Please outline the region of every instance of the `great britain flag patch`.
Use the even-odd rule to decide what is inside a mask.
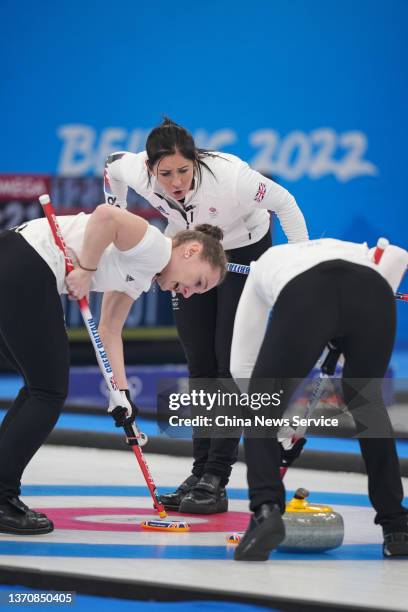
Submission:
[[[259,203],[264,199],[266,192],[266,185],[260,181],[257,192],[254,198],[255,201]]]

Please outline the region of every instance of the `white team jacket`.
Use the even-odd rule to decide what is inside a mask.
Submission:
[[[223,245],[225,249],[237,248],[257,242],[267,233],[269,226],[269,216],[267,210],[275,212],[290,243],[309,239],[305,220],[294,198],[287,190],[252,169],[248,165],[236,156],[224,153],[216,153],[217,157],[205,157],[204,161],[215,175],[203,168],[201,184],[194,187],[187,195],[183,204],[174,200],[163,191],[155,178],[151,177],[150,183],[145,163],[147,158],[146,152],[137,153],[119,152],[109,156],[106,163],[104,179],[106,202],[125,208],[128,186],[133,189],[159,211],[168,221],[165,234],[172,237],[179,231],[194,227],[199,224],[206,223],[219,226],[224,232]]]
[[[284,287],[295,277],[323,262],[339,259],[369,267],[383,276],[395,292],[408,266],[408,251],[390,244],[386,249],[378,265],[373,262],[374,249],[369,249],[366,243],[361,244],[326,238],[303,243],[278,245],[269,249],[255,262],[251,263],[250,272],[239,302],[235,318],[231,353],[230,370],[235,379],[250,379],[267,328],[270,312]]]
[[[120,251],[112,243],[105,249],[99,262],[97,271],[93,274],[90,290],[95,292],[118,291],[125,293],[135,301],[142,292],[146,292],[150,289],[153,277],[166,266],[170,259],[172,248],[171,238],[166,237],[154,226],[148,225],[145,235],[137,245],[126,251]],[[67,293],[65,282],[65,261],[62,253],[56,245],[47,220],[43,218],[24,223],[18,230],[22,237],[31,245],[50,267],[56,277],[58,293]],[[73,216],[69,215],[57,217],[68,251],[74,262],[80,259],[85,232],[90,216],[84,213]]]

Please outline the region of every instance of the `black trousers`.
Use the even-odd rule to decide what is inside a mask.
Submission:
[[[390,286],[378,273],[366,267],[339,260],[320,264],[294,278],[285,286],[277,300],[250,382],[250,393],[261,390],[284,390],[281,410],[285,408],[294,389],[296,379],[302,379],[308,375],[330,339],[340,338],[345,361],[342,381],[344,400],[357,422],[365,424],[358,439],[368,475],[369,496],[376,513],[376,522],[380,524],[407,512],[402,506],[403,492],[394,437],[381,392],[381,383],[389,363],[395,338],[396,318],[395,300]],[[245,437],[245,449],[248,472],[250,506],[253,511],[263,502],[276,502],[284,511],[285,497],[284,487],[279,472],[280,450],[276,435],[262,438]]]
[[[19,494],[22,474],[27,465],[54,427],[64,403],[68,390],[69,362],[69,351],[62,307],[53,272],[33,248],[17,233],[10,231],[0,234],[0,352],[10,364],[24,378],[24,385],[5,417],[0,428],[0,501]]]
[[[245,275],[229,273],[222,284],[210,291],[200,295],[196,294],[186,300],[179,293],[173,300],[173,311],[178,333],[187,359],[191,388],[195,386],[195,379],[203,379],[230,378],[230,352],[235,314],[246,279]],[[206,438],[193,435],[193,474],[199,477],[206,471],[220,476],[222,485],[227,484],[233,465],[237,458],[239,438]],[[269,231],[262,239],[251,245],[227,251],[229,261],[249,265],[272,245]],[[202,381],[196,381],[200,389]]]

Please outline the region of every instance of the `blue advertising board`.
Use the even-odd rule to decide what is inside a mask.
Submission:
[[[406,248],[406,144],[408,140],[407,96],[408,4],[405,0],[345,0],[338,2],[323,0],[256,0],[252,2],[220,0],[141,3],[128,0],[115,4],[101,0],[30,3],[26,0],[15,4],[6,0],[1,11],[5,26],[0,42],[3,59],[3,84],[0,102],[3,145],[0,150],[0,173],[44,173],[74,178],[101,174],[105,156],[116,149],[143,150],[147,133],[165,114],[189,128],[200,145],[237,154],[264,173],[272,176],[294,194],[306,217],[311,237],[329,236],[373,243],[382,235]],[[399,340],[408,343],[408,306],[400,304]],[[278,228],[275,241],[285,240]]]

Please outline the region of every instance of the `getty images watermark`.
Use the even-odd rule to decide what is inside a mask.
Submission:
[[[168,395],[168,409],[172,412],[177,412],[188,407],[194,416],[186,416],[178,414],[169,414],[167,423],[172,427],[215,427],[219,428],[270,427],[276,428],[289,427],[337,427],[339,423],[337,418],[321,416],[316,417],[308,416],[302,416],[295,414],[290,417],[286,416],[271,416],[272,409],[280,409],[283,391],[272,393],[245,393],[220,391],[210,392],[201,389],[188,392],[178,393],[173,392]],[[202,415],[201,411],[206,411]]]

